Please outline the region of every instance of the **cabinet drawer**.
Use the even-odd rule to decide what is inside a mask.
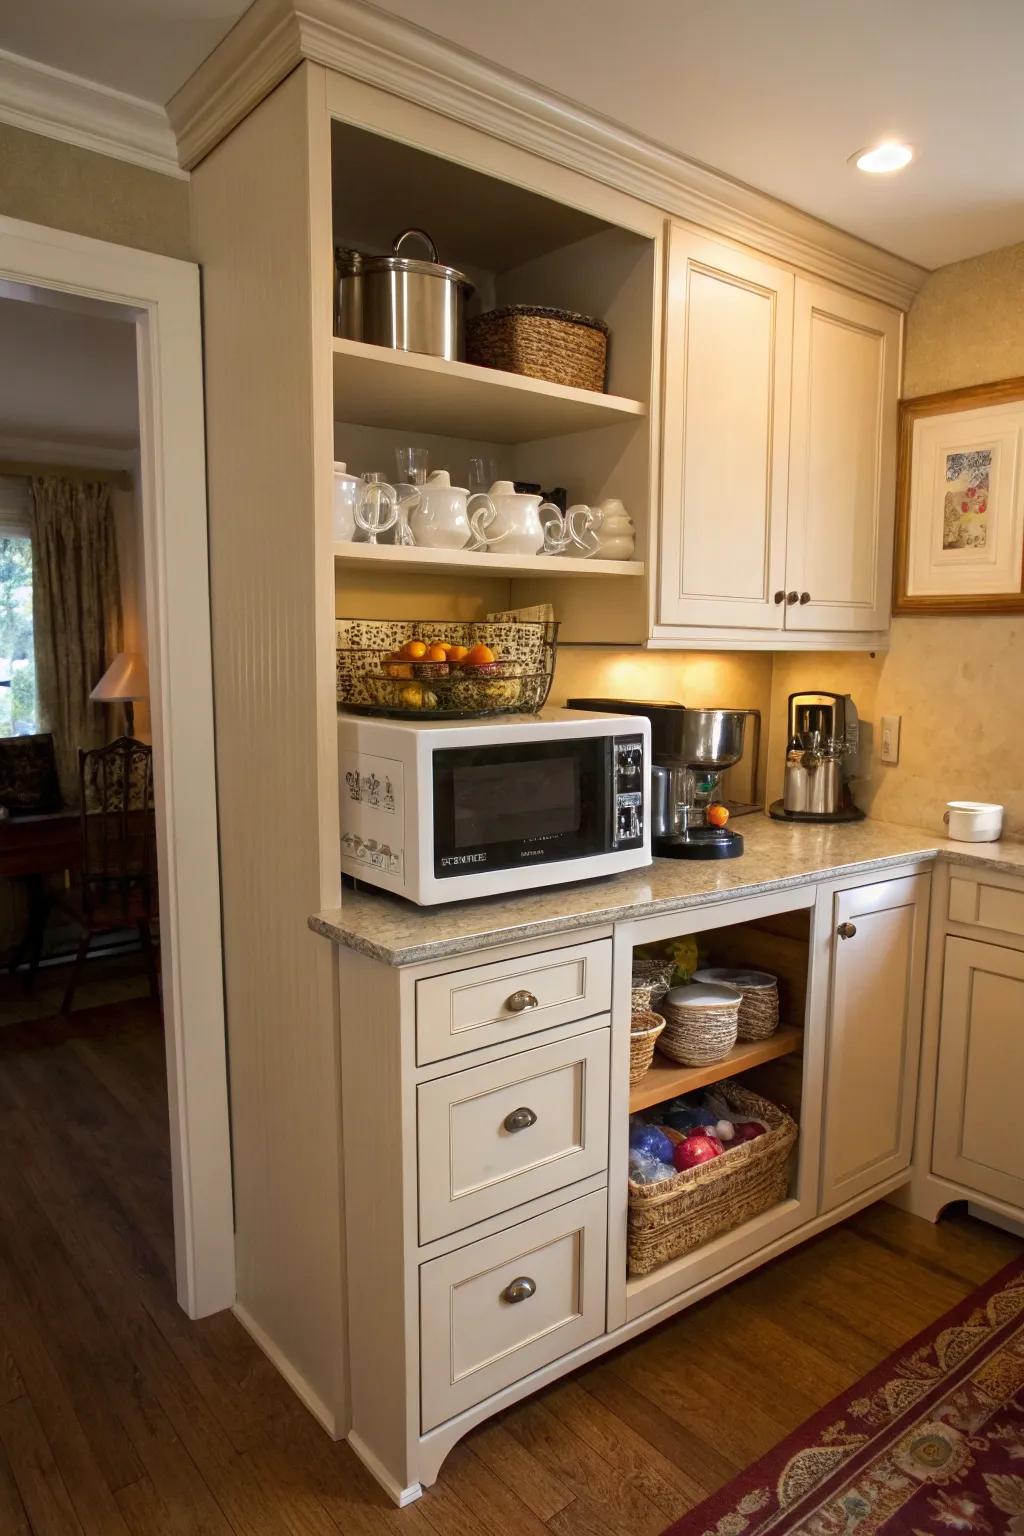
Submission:
[[[421,1404],[423,1433],[593,1339],[604,1332],[607,1196],[603,1189],[420,1267]]]
[[[454,1073],[419,1086],[417,1097],[420,1241],[428,1242],[604,1170],[607,1165],[610,1030],[606,1027],[522,1052],[490,1064]]]
[[[416,983],[417,1059],[420,1066],[479,1048],[510,1041],[610,1009],[612,941],[606,939],[579,944],[505,961],[499,961],[421,980]]]
[[[1024,884],[1001,879],[997,876],[962,877],[954,875],[949,881],[948,918],[957,923],[995,930],[1024,938]]]

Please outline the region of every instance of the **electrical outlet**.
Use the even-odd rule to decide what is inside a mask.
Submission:
[[[880,761],[884,764],[896,765],[899,760],[901,716],[897,715],[881,716],[881,728]]]

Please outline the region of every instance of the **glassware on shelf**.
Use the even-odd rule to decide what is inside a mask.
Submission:
[[[471,495],[487,493],[490,487],[498,478],[497,462],[493,457],[487,456],[470,457],[467,485]]]
[[[384,480],[380,472],[367,472],[362,476],[363,487],[354,510],[355,522],[366,535],[367,543],[377,544],[380,535],[395,527],[399,520],[399,508],[398,497],[394,487]]]
[[[403,444],[395,448],[394,452],[397,480],[403,483],[418,486],[425,484],[428,478],[429,468],[429,449],[411,444]]]

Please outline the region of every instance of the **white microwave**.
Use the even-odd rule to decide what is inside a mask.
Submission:
[[[426,906],[597,877],[650,864],[650,725],[646,718],[547,708],[534,715],[512,715],[481,720],[415,721],[364,717],[338,710],[338,736],[342,872]]]

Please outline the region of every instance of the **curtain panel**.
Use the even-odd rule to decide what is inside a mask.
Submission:
[[[37,688],[42,727],[53,732],[59,780],[65,803],[73,807],[79,800],[78,752],[103,745],[122,728],[118,706],[93,703],[88,696],[123,643],[123,621],[115,526],[109,484],[42,476],[31,479],[34,623]]]

